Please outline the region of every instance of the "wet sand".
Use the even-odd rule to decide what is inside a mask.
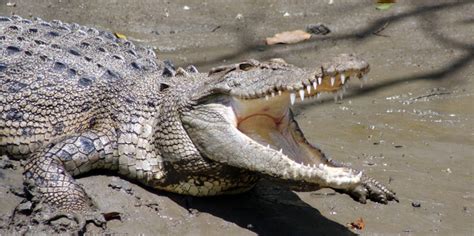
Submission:
[[[90,1],[31,1],[15,1],[16,7],[8,7],[5,1],[0,1],[0,15],[18,14],[24,17],[37,16],[47,20],[57,19],[67,22],[73,22],[124,34],[134,41],[154,47],[160,59],[170,59],[180,66],[194,64],[203,72],[214,66],[251,58],[264,59],[279,57],[301,67],[314,67],[323,59],[339,53],[355,53],[368,60],[371,66],[368,83],[361,89],[358,83],[353,81],[342,101],[334,102],[332,96],[318,101],[308,101],[293,108],[301,127],[309,140],[317,144],[331,157],[365,171],[397,192],[401,202],[383,205],[370,202],[364,205],[355,202],[346,195],[335,194],[330,190],[305,193],[297,193],[264,181],[249,193],[233,196],[206,198],[193,198],[150,190],[113,176],[93,175],[79,180],[104,212],[117,211],[123,213],[122,221],[109,221],[106,232],[122,234],[199,235],[348,235],[356,234],[451,235],[474,235],[474,105],[472,101],[474,94],[474,44],[474,4],[469,1],[420,1],[416,4],[401,0],[387,11],[376,10],[373,1],[334,1],[334,3],[306,1],[260,1],[254,6],[252,2],[216,1]],[[20,163],[13,163],[17,169],[0,164],[0,234],[13,233],[5,229],[12,211],[22,198],[13,194],[22,190]],[[262,40],[278,32],[299,29],[319,22],[327,25],[333,31],[325,36],[315,36],[311,40],[293,45],[265,46]],[[362,217],[367,225],[363,230],[350,230],[346,224]],[[89,232],[102,232],[99,228],[89,225]]]

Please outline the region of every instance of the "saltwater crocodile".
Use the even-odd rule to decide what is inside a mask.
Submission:
[[[37,201],[63,212],[91,212],[96,208],[81,186],[72,178],[93,170],[104,169],[114,171],[119,175],[151,187],[187,195],[200,196],[239,193],[251,189],[261,176],[266,176],[290,184],[297,189],[312,190],[327,187],[346,193],[363,203],[368,199],[383,203],[396,199],[395,194],[378,182],[355,170],[338,164],[325,156],[321,151],[306,140],[292,114],[290,107],[294,102],[326,92],[340,92],[350,78],[363,78],[369,70],[369,64],[354,55],[342,54],[313,70],[300,69],[277,58],[264,62],[251,60],[215,68],[208,73],[200,73],[193,67],[175,69],[170,62],[156,60],[153,51],[116,37],[110,33],[75,24],[68,24],[58,21],[46,22],[40,19],[28,20],[15,16],[0,18],[0,154],[6,154],[13,158],[26,160],[24,171],[25,186]]]

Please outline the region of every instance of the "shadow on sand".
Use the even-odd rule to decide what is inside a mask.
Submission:
[[[200,212],[206,212],[254,232],[259,235],[356,235],[343,225],[326,218],[316,209],[304,202],[293,192],[285,188],[274,184],[266,180],[261,180],[254,189],[246,193],[235,195],[199,198],[165,193],[172,200],[191,211],[195,209]]]

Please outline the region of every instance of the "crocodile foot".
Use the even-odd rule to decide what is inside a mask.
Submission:
[[[26,233],[31,232],[47,232],[52,234],[69,232],[72,233],[82,234],[86,232],[88,225],[93,224],[96,226],[105,230],[107,222],[114,219],[120,219],[120,213],[115,212],[103,213],[95,209],[90,209],[79,211],[71,211],[58,209],[45,203],[35,203],[35,201],[30,201],[26,200],[17,207],[11,217],[9,226],[13,231]]]
[[[376,180],[365,175],[363,175],[360,184],[355,186],[356,187],[346,190],[342,189],[336,190],[336,191],[350,195],[353,199],[361,203],[365,204],[368,199],[379,203],[386,204],[390,201],[394,201],[399,202],[398,198],[397,198],[395,193]]]
[[[96,211],[92,211],[84,213],[58,211],[53,213],[35,217],[37,221],[44,225],[48,225],[52,227],[56,231],[61,231],[60,228],[65,226],[69,226],[65,230],[81,233],[83,233],[86,231],[86,227],[90,222],[101,228],[105,229],[107,220],[105,219],[104,214],[100,213]]]

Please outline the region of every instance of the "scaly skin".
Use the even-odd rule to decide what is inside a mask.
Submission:
[[[367,199],[385,203],[396,198],[393,192],[359,172],[337,164],[308,142],[291,114],[290,103],[325,92],[340,92],[348,79],[362,77],[370,70],[366,62],[352,55],[343,54],[312,71],[298,68],[278,59],[262,62],[254,60],[216,68],[207,74],[197,72],[194,67],[175,70],[170,63],[157,61],[153,52],[104,32],[78,25],[59,22],[30,21],[15,16],[0,18],[0,96],[0,153],[27,160],[24,174],[26,186],[37,199],[61,211],[77,213],[91,210],[95,206],[73,177],[97,169],[115,170],[119,175],[158,189],[197,196],[205,196],[243,192],[249,190],[263,174],[303,189],[332,188],[349,194],[361,202]]]

